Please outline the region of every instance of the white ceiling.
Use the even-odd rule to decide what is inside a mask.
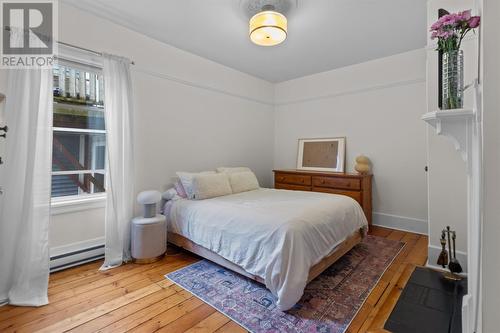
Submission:
[[[273,47],[260,47],[252,44],[248,37],[248,1],[267,1],[263,0],[80,0],[66,0],[65,2],[98,15],[163,42],[257,77],[273,82],[279,82],[424,47],[426,43],[426,0],[267,0],[280,2],[291,1],[288,12],[288,38],[283,44]]]

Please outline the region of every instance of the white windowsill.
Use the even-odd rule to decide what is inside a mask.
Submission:
[[[56,198],[52,199],[51,204],[51,215],[56,215],[100,208],[104,208],[106,200],[106,193],[97,194],[82,196],[67,197],[61,198]]]

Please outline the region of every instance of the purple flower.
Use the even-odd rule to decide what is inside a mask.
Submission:
[[[473,29],[478,27],[480,24],[480,17],[478,16],[472,16],[468,21],[468,23],[469,27]]]
[[[431,26],[430,31],[434,31],[439,30],[442,26],[442,22],[439,20],[437,21],[433,24]]]
[[[442,21],[443,26],[455,26],[460,22],[461,18],[458,14],[449,14],[444,16],[443,17],[443,23]]]
[[[466,21],[468,21],[471,17],[471,10],[467,10],[465,11],[464,11],[458,14],[460,16],[461,20]]]
[[[478,27],[480,23],[480,16],[471,16],[471,10],[466,10],[458,13],[450,13],[439,18],[435,23],[431,25],[430,30],[431,34],[430,39],[439,39],[438,46],[438,50],[449,51],[459,49],[461,44],[462,40],[469,31]]]

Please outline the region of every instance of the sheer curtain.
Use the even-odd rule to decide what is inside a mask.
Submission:
[[[9,129],[6,140],[6,153],[4,158],[2,182],[4,194],[0,204],[0,303],[8,303],[16,305],[39,306],[48,303],[47,293],[49,272],[48,232],[50,213],[52,153],[52,71],[48,69],[11,69],[4,71],[8,72],[8,85],[6,96],[5,118]]]
[[[105,117],[107,137],[107,157],[106,190],[107,196],[105,226],[105,260],[101,270],[115,267],[130,259],[130,225],[134,208],[134,168],[132,131],[133,127],[133,112],[132,85],[130,71],[130,60],[112,55],[103,54],[103,69],[105,89]]]

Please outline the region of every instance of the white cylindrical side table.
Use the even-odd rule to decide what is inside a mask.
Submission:
[[[160,260],[164,255],[166,251],[167,236],[166,223],[166,217],[159,214],[151,218],[137,217],[132,220],[131,233],[131,254],[134,262],[139,263],[150,263]]]

